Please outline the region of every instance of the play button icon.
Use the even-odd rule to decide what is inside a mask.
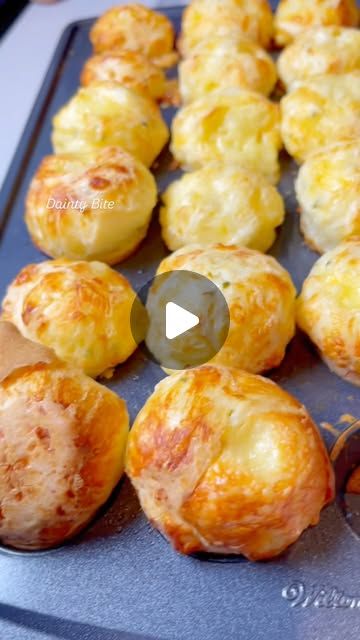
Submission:
[[[197,273],[179,270],[161,274],[155,277],[139,290],[131,312],[131,326],[134,339],[147,356],[166,370],[181,370],[196,367],[211,361],[224,345],[228,334],[230,322],[229,311],[226,301],[221,291],[212,281]]]
[[[185,333],[198,325],[200,321],[198,316],[195,315],[173,302],[166,303],[166,339],[172,340]]]

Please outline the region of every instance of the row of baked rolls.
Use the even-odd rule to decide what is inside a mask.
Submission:
[[[299,299],[297,316],[298,324],[309,336],[330,368],[348,381],[359,385],[360,359],[359,355],[360,329],[356,319],[360,309],[357,291],[360,280],[359,243],[356,238],[343,245],[342,240],[350,239],[360,233],[360,31],[351,28],[322,26],[306,30],[296,38],[292,44],[283,51],[278,60],[279,76],[290,93],[282,99],[282,134],[286,148],[301,165],[295,185],[301,216],[301,229],[309,246],[320,253],[327,252],[314,266],[305,282]]]
[[[277,227],[282,224],[285,212],[282,198],[271,183],[276,183],[280,176],[278,156],[281,145],[279,107],[265,97],[272,93],[277,80],[276,66],[270,56],[262,47],[269,44],[272,31],[272,14],[268,2],[201,2],[194,0],[184,11],[179,42],[183,58],[179,66],[179,88],[183,106],[173,120],[171,150],[177,162],[187,173],[171,184],[162,197],[163,204],[160,215],[163,238],[170,250],[175,250],[192,243],[210,244],[217,241],[267,251],[275,241]]]
[[[265,48],[269,48],[273,42],[280,47],[287,45],[305,30],[313,26],[342,26],[353,27],[359,24],[360,13],[355,0],[280,0],[273,17],[269,0],[191,0],[184,13],[180,49],[183,56],[187,56],[201,41],[213,37],[214,31],[225,40],[235,35],[245,36],[253,40]]]
[[[276,182],[279,176],[278,154],[281,144],[278,108],[253,90],[270,94],[276,79],[266,54],[243,38],[244,25],[263,44],[268,44],[272,18],[267,3],[193,1],[185,12],[181,40],[182,53],[187,56],[180,66],[180,94],[188,105],[181,110],[173,124],[172,152],[182,166],[193,171],[171,185],[164,195],[160,218],[165,242],[174,252],[159,265],[158,274],[176,270],[193,271],[211,279],[223,293],[230,311],[230,327],[227,340],[210,365],[173,374],[158,385],[136,420],[129,438],[126,467],[148,519],[183,553],[205,552],[242,554],[252,559],[270,558],[287,548],[308,525],[317,523],[321,508],[334,497],[333,472],[318,431],[303,407],[273,383],[240,370],[259,372],[278,365],[295,330],[295,289],[287,272],[272,258],[243,247],[210,244],[217,238],[267,250],[275,238],[275,227],[283,221],[284,206],[280,195],[269,181]],[[163,360],[168,361],[175,348],[169,341],[164,346]],[[261,65],[268,70],[268,84],[259,82]],[[162,303],[160,285],[155,304]],[[189,335],[189,351],[196,348]],[[227,32],[237,27],[236,36]],[[201,245],[190,245],[196,239]]]
[[[283,51],[278,61],[279,76],[289,91],[281,103],[282,117],[282,136],[287,150],[302,165],[296,183],[296,190],[301,212],[301,227],[307,242],[313,249],[323,252],[332,248],[339,242],[360,232],[359,176],[360,159],[360,30],[341,27],[318,27],[307,30]]]
[[[319,27],[307,30],[282,52],[278,60],[279,76],[290,93],[281,101],[282,117],[282,135],[288,151],[300,164],[314,151],[336,141],[346,140],[360,135],[360,53],[360,30],[341,27]]]
[[[50,350],[33,344],[18,335],[13,325],[0,321],[0,351],[5,358],[0,366],[0,412],[1,416],[0,487],[1,508],[0,538],[3,543],[21,549],[43,549],[58,545],[76,534],[94,517],[120,479],[125,465],[147,515],[181,552],[207,551],[242,554],[253,560],[274,557],[295,541],[306,527],[317,523],[321,508],[332,499],[334,485],[332,469],[320,437],[305,408],[271,381],[233,369],[208,366],[177,374],[160,383],[135,422],[125,456],[129,422],[125,403],[112,392],[88,378],[77,369],[61,363]]]
[[[166,17],[140,5],[128,5],[112,9],[99,18],[90,32],[95,54],[85,64],[81,76],[82,87],[54,117],[52,140],[56,155],[45,158],[36,173],[27,195],[25,221],[34,243],[45,253],[54,258],[100,260],[110,264],[118,263],[133,253],[146,235],[157,196],[156,182],[148,169],[153,163],[168,140],[169,132],[156,101],[163,99],[167,90],[166,78],[158,63],[161,57],[163,64],[174,62],[174,32],[172,24]]]
[[[128,358],[136,348],[130,325],[130,310],[136,295],[125,278],[101,263],[77,262],[58,260],[28,266],[23,269],[10,286],[3,302],[3,319],[12,321],[26,337],[54,349],[59,358],[93,376],[105,373]],[[157,274],[179,269],[193,271],[211,279],[221,290],[229,307],[230,327],[227,341],[212,362],[257,373],[266,371],[279,365],[284,357],[286,347],[295,332],[295,289],[288,274],[273,258],[245,248],[212,245],[208,247],[190,246],[176,252],[161,262]],[[298,304],[298,323],[310,336],[331,368],[351,382],[358,384],[360,369],[360,327],[357,321],[360,306],[357,283],[360,276],[360,241],[353,239],[325,255],[315,266],[305,283]],[[159,306],[163,302],[159,291]]]
[[[0,489],[0,538],[3,543],[22,549],[42,549],[60,544],[82,529],[106,501],[122,476],[129,421],[125,401],[87,376],[110,375],[113,367],[127,359],[136,347],[130,329],[130,312],[135,294],[127,280],[103,263],[65,260],[60,259],[27,266],[17,276],[5,296],[0,327],[0,412],[1,416]],[[123,75],[128,75],[129,90],[116,84],[91,84],[102,79],[96,58],[83,72],[83,82],[90,87],[79,92],[55,118],[53,141],[58,155],[45,158],[31,184],[26,203],[26,222],[35,243],[52,257],[67,255],[74,258],[101,259],[111,263],[119,261],[134,250],[146,233],[157,195],[155,181],[145,165],[150,166],[168,138],[168,132],[157,106],[150,100],[163,94],[163,73],[135,51],[118,53]],[[172,28],[166,19],[139,8],[123,10],[121,18],[128,46],[145,48],[144,32],[136,20],[148,21],[149,55],[170,55],[173,42]],[[19,335],[14,325],[26,336],[40,344],[32,343]],[[118,44],[125,45],[118,33]],[[162,30],[163,40],[157,38]]]
[[[160,218],[164,240],[171,251],[195,242],[206,244],[217,241],[251,247],[267,252],[275,239],[275,228],[282,224],[284,217],[284,205],[280,195],[271,184],[278,181],[280,174],[278,155],[281,145],[279,108],[265,97],[272,93],[277,80],[276,65],[263,47],[269,46],[273,29],[273,19],[269,4],[263,0],[251,3],[230,1],[220,2],[194,0],[184,11],[179,42],[183,58],[179,66],[179,88],[183,106],[173,121],[171,151],[182,168],[190,172],[172,184],[162,196],[163,203]]]
[[[81,369],[90,376],[110,375],[115,366],[125,361],[136,349],[130,325],[132,306],[136,295],[126,278],[100,262],[73,261],[60,259],[26,266],[9,286],[2,304],[2,318],[14,323],[25,337],[52,348],[60,359]],[[288,273],[271,257],[247,248],[214,244],[208,246],[192,245],[179,250],[163,260],[157,269],[158,274],[179,270],[195,272],[212,280],[222,292],[229,308],[230,326],[225,344],[214,359],[215,363],[261,373],[279,365],[284,357],[285,350],[295,331],[295,288]],[[157,294],[157,305],[160,309],[165,304],[162,295],[169,295],[160,288]],[[177,345],[167,340],[163,349],[175,349]],[[161,326],[153,337],[161,344]],[[189,337],[188,349],[196,348]],[[164,354],[163,361],[170,361]]]
[[[178,424],[173,435],[174,421],[164,415],[162,447],[156,442],[159,434],[151,413],[140,432],[134,431],[134,444],[141,447],[134,455],[130,445],[127,458],[128,471],[138,491],[146,513],[183,551],[208,550],[242,553],[254,559],[274,556],[292,543],[309,524],[316,524],[321,509],[332,496],[333,482],[331,468],[315,427],[301,406],[270,382],[236,370],[212,368],[214,379],[211,383],[208,367],[180,374],[198,383],[188,391],[191,402],[182,407],[171,402]],[[56,261],[32,266],[24,270],[10,287],[4,303],[4,311],[24,332],[41,342],[51,342],[61,357],[70,361],[76,357],[78,365],[94,375],[127,355],[117,353],[118,334],[114,333],[114,322],[124,332],[124,320],[129,321],[129,304],[134,295],[127,282],[103,264]],[[288,275],[273,259],[253,251],[232,247],[213,246],[185,250],[168,258],[158,269],[182,268],[186,265],[213,278],[223,290],[230,308],[231,324],[228,340],[218,361],[260,371],[278,364],[294,331],[294,288]],[[18,524],[23,515],[18,497],[12,514],[7,513],[1,535],[8,543],[29,548],[50,546],[73,534],[95,511],[95,499],[81,519],[77,508],[83,492],[93,489],[83,479],[89,471],[83,456],[91,457],[94,467],[102,472],[104,483],[111,477],[96,506],[106,497],[121,473],[122,446],[115,447],[112,437],[107,438],[103,457],[109,465],[107,472],[101,467],[99,452],[103,450],[96,424],[92,440],[70,421],[69,436],[62,444],[77,468],[75,474],[64,463],[65,479],[58,473],[59,492],[51,502],[46,493],[48,486],[40,472],[37,476],[39,510],[33,509],[32,528]],[[55,464],[58,471],[56,431],[58,403],[72,416],[80,417],[84,426],[94,414],[93,410],[83,416],[76,394],[71,393],[73,382],[66,379],[66,398],[51,395],[58,389],[49,375],[45,383],[52,411],[35,404],[43,401],[41,381],[36,377],[31,388],[25,388],[24,394],[32,409],[25,420],[20,416],[25,432],[19,433],[19,441],[29,443],[41,461],[41,451],[28,436],[34,431],[34,419],[40,411],[47,429],[36,433],[40,440],[52,445],[43,469]],[[288,403],[289,427],[284,451],[284,426],[286,414],[279,416],[280,429],[276,429],[276,415],[268,415],[267,423],[261,407],[271,405],[272,399],[275,405]],[[179,489],[184,483],[182,473],[192,482],[193,509],[198,510],[199,520],[184,510]],[[211,491],[213,501],[200,502],[205,470],[211,475],[214,468],[216,488],[221,477],[223,492]],[[147,506],[146,493],[152,498],[151,483],[142,484],[148,473],[159,483],[154,494],[155,504],[166,504],[165,518],[157,517],[151,503]],[[254,418],[261,416],[261,432],[266,422],[267,430],[259,445],[258,421],[248,419],[249,403],[254,407]],[[72,329],[78,325],[76,337],[79,348],[73,354],[69,346],[69,321]],[[18,441],[4,450],[10,461],[17,464]],[[299,465],[292,458],[290,470],[288,450],[293,442]],[[68,501],[62,497],[65,484],[65,498],[75,498],[76,504],[68,517]],[[29,465],[25,463],[25,471],[18,477],[27,487]],[[161,395],[155,399],[156,415],[162,415]],[[78,373],[79,394],[83,401],[85,384]],[[178,376],[171,379],[179,399],[187,396],[178,392]],[[208,464],[214,452],[220,456],[213,468]],[[252,501],[243,499],[251,486]],[[80,492],[66,487],[69,479]],[[165,475],[161,465],[177,474]],[[178,517],[182,519],[184,530],[177,528]],[[8,404],[8,390],[6,386],[3,404]],[[102,416],[112,425],[104,406]],[[79,170],[88,190],[83,166]],[[223,453],[226,466],[219,467]],[[91,478],[97,479],[95,469],[91,469]],[[32,403],[31,389],[37,392]],[[193,532],[193,539],[188,539],[188,530]],[[253,295],[255,286],[258,293],[257,301]],[[91,396],[91,404],[100,404]],[[254,192],[255,201],[262,194]],[[229,510],[230,501],[237,508]],[[12,481],[5,473],[5,482]],[[144,409],[145,415],[152,398]],[[135,348],[131,342],[128,352]],[[235,487],[237,500],[233,501]]]
[[[53,140],[57,156],[46,158],[37,172],[27,197],[26,222],[34,243],[50,257],[67,257],[73,259],[97,259],[113,264],[125,258],[135,250],[146,233],[156,196],[150,176],[140,164],[124,152],[103,145],[118,145],[147,165],[151,164],[168,137],[168,131],[152,98],[161,96],[166,85],[163,72],[138,51],[140,45],[148,55],[151,47],[122,31],[129,17],[143,25],[140,33],[152,43],[153,12],[131,5],[108,12],[95,24],[93,32],[111,22],[108,44],[94,46],[98,54],[86,63],[81,77],[85,87],[55,116]],[[283,222],[283,206],[278,195],[257,175],[246,175],[242,165],[275,181],[279,175],[277,155],[281,144],[278,107],[261,96],[239,88],[211,98],[214,103],[199,109],[195,103],[179,114],[174,125],[173,153],[189,168],[216,160],[234,163],[234,170],[219,167],[212,170],[212,176],[200,173],[178,184],[177,197],[184,195],[176,206],[164,211],[164,239],[177,234],[176,218],[182,219],[188,185],[198,183],[201,194],[197,199],[198,204],[180,243],[168,242],[170,249],[185,245],[197,225],[198,232],[192,236],[192,242],[210,242],[218,240],[268,250],[275,237],[274,229]],[[265,93],[271,91],[276,80],[275,64],[256,43],[239,36],[233,40],[216,39],[201,45],[202,68],[191,71],[185,66],[191,59],[184,61],[183,80],[195,88],[205,71],[222,87],[221,77],[239,87],[249,86]],[[220,194],[231,184],[237,195],[229,209]],[[211,194],[201,182],[214,176],[218,174]],[[212,212],[221,199],[223,205],[218,226]],[[220,73],[220,68],[227,59],[229,74]],[[181,141],[181,131],[184,127],[187,140],[184,150]],[[203,82],[204,94],[211,88]],[[117,44],[109,51],[116,34]],[[159,30],[164,29],[164,21],[160,19]],[[266,210],[266,196],[272,205]],[[188,155],[197,157],[192,165]],[[79,214],[80,202],[84,210]],[[214,59],[216,75],[212,69]]]

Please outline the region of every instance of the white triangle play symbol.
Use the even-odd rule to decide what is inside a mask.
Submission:
[[[198,325],[200,322],[199,317],[193,314],[175,303],[170,302],[166,304],[166,338],[170,340],[174,339]]]

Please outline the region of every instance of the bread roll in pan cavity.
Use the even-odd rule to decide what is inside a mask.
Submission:
[[[195,600],[209,639],[220,637],[220,632],[227,637],[232,637],[234,620],[243,629],[245,613],[251,609],[258,628],[266,630],[267,640],[280,637],[276,622],[270,622],[263,603],[267,601],[276,608],[289,638],[294,634],[290,596],[292,584],[299,579],[306,591],[323,585],[324,589],[336,588],[346,595],[355,596],[353,574],[359,564],[359,544],[338,504],[334,503],[323,513],[320,525],[306,532],[295,546],[270,564],[252,565],[242,558],[202,555],[196,557],[210,562],[206,564],[176,555],[165,540],[150,527],[142,513],[130,482],[124,477],[108,502],[89,527],[69,543],[52,551],[36,552],[19,552],[3,548],[4,553],[34,558],[35,591],[46,589],[45,572],[52,571],[52,579],[69,588],[78,581],[83,600],[81,604],[88,617],[95,598],[100,598],[104,610],[94,616],[95,624],[142,633],[149,635],[163,621],[158,637],[172,637],[175,631],[162,615],[169,602],[168,579],[174,572],[181,577],[172,584],[172,597],[179,614],[177,636],[187,638],[191,632],[180,624],[182,607],[191,606]],[[93,20],[75,23],[67,28],[59,44],[8,174],[1,196],[0,292],[2,298],[7,286],[24,265],[46,259],[32,244],[26,231],[23,219],[25,196],[31,180],[42,158],[52,152],[50,140],[52,118],[77,89],[83,64],[91,54],[89,33]],[[299,332],[290,345],[285,359],[280,367],[269,374],[272,379],[304,403],[316,423],[324,425],[321,430],[329,450],[349,424],[344,418],[360,418],[360,390],[330,373],[306,338]],[[290,273],[298,291],[318,256],[305,246],[299,230],[299,219],[294,189],[297,166],[283,154],[280,188],[288,215],[270,252]],[[132,422],[164,373],[138,349],[131,358],[117,369],[114,377],[105,384],[126,400]],[[155,273],[159,263],[168,253],[161,239],[156,208],[148,236],[135,253],[116,268],[128,278],[135,289],[140,289]],[[342,634],[345,624],[349,640],[355,637],[347,611],[340,609],[321,622],[322,633],[330,640]],[[173,166],[171,154],[165,149],[156,164],[155,175],[160,193],[182,173]],[[98,585],[107,581],[114,587],[126,604],[123,611],[117,605],[116,616],[107,603],[108,591],[99,594]],[[302,635],[314,635],[314,622],[320,630],[320,608],[308,604],[308,617],[302,619]],[[19,606],[24,606],[21,591],[26,589],[28,607],[36,609],[37,598],[31,595],[31,579],[27,575],[16,588]],[[159,606],[145,623],[136,611],[138,599],[157,601]],[[221,621],[217,621],[213,608],[214,589],[223,590]],[[212,588],[199,594],[199,574],[205,566]],[[92,579],[78,568],[90,555],[94,564]],[[165,11],[179,30],[181,8]],[[67,603],[68,610],[58,614],[75,620],[78,604]],[[241,598],[228,598],[229,577],[237,593],[241,588]],[[176,110],[169,108],[162,111],[169,125]],[[0,570],[6,582],[6,559],[0,556]],[[229,562],[226,575],[220,565]],[[145,573],[153,576],[151,583],[144,578]],[[340,477],[349,479],[350,469]],[[220,564],[211,569],[213,561]]]

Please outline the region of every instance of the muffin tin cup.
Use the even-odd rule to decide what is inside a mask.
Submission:
[[[7,583],[13,585],[10,597],[14,605],[51,615],[54,611],[63,619],[90,620],[94,626],[163,638],[180,637],[184,639],[234,637],[234,629],[240,630],[244,637],[271,640],[299,635],[336,640],[346,634],[348,640],[357,640],[358,633],[354,618],[358,612],[330,605],[315,606],[309,598],[298,605],[284,596],[299,581],[305,594],[335,588],[347,594],[356,595],[355,575],[359,566],[359,541],[349,523],[341,501],[343,482],[355,462],[349,452],[358,448],[351,437],[346,460],[339,456],[335,461],[340,491],[337,504],[325,509],[318,527],[309,529],[284,555],[271,562],[252,564],[242,557],[203,555],[188,558],[180,556],[147,523],[128,480],[123,480],[107,503],[83,532],[60,548],[42,551],[18,551],[2,546],[0,557],[0,598],[8,600]],[[46,259],[32,246],[23,222],[24,200],[31,179],[42,157],[51,152],[50,137],[52,117],[77,89],[82,66],[91,53],[88,36],[93,20],[85,20],[69,26],[61,39],[6,179],[0,202],[2,236],[0,250],[2,265],[0,276],[1,292],[25,264]],[[331,374],[305,337],[300,332],[289,346],[284,363],[269,376],[304,403],[316,422],[336,425],[343,413],[360,417],[360,390]],[[270,252],[290,272],[298,290],[318,256],[305,246],[300,233],[294,182],[297,166],[283,153],[280,189],[285,201],[287,217]],[[132,422],[164,373],[138,351],[115,374],[106,384],[127,400]],[[134,288],[139,289],[150,279],[167,251],[161,240],[156,209],[149,234],[136,253],[116,268],[129,278]],[[168,150],[164,150],[154,167],[159,192],[179,176]],[[182,8],[163,9],[179,31]],[[334,436],[326,429],[321,431],[330,449],[334,444]],[[170,123],[176,110],[169,108],[164,111],[165,120]],[[49,579],[57,588],[49,591]],[[17,572],[21,567],[21,580]]]

